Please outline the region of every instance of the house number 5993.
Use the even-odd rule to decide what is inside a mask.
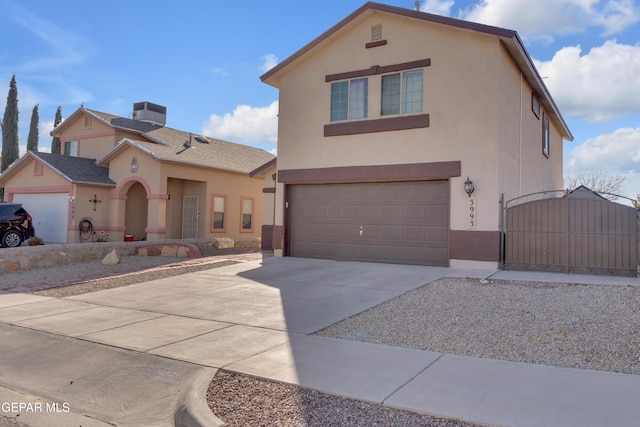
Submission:
[[[477,212],[475,198],[470,197],[469,199],[468,197],[468,228],[473,229],[477,228]]]

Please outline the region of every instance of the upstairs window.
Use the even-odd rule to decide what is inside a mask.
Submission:
[[[413,70],[392,74],[382,76],[382,92],[381,115],[389,115],[419,113],[422,112],[423,98],[423,70]]]
[[[368,93],[368,78],[360,78],[351,80],[331,83],[331,121],[348,120],[353,120],[362,119],[367,117]]]
[[[78,155],[78,143],[77,139],[72,141],[66,141],[64,144],[64,155],[68,156],[77,157]]]

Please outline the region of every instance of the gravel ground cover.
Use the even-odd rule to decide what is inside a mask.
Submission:
[[[60,265],[52,267],[35,268],[13,272],[7,272],[0,274],[0,290],[24,289],[33,286],[33,290],[23,290],[33,294],[59,298],[72,296],[94,291],[133,284],[141,282],[224,266],[244,260],[257,259],[263,257],[258,249],[232,249],[218,250],[211,248],[203,251],[203,258],[189,259],[174,257],[152,256],[126,256],[121,258],[121,263],[114,265],[104,265],[98,260]]]
[[[141,270],[177,262],[180,259],[172,257],[152,257],[128,256],[121,258],[120,264],[109,266],[102,265],[101,260],[97,260],[60,265],[53,267],[38,267],[27,270],[21,270],[14,272],[5,272],[0,274],[0,289],[7,290],[22,285],[42,283],[54,283],[67,281],[80,280],[85,277],[99,275],[104,277],[122,275],[132,271]]]
[[[214,414],[231,427],[259,426],[302,427],[360,426],[365,427],[383,426],[430,427],[471,427],[479,425],[456,420],[444,419],[397,409],[388,408],[375,404],[326,394],[292,385],[259,379],[222,370],[218,370],[207,392],[207,401]]]
[[[640,287],[625,286],[586,285],[500,281],[483,284],[476,280],[453,278],[445,278],[429,284],[321,330],[316,334],[323,336],[453,354],[574,368],[616,372],[640,375]]]
[[[29,427],[28,425],[21,423],[14,417],[12,417],[0,416],[0,427]]]
[[[238,263],[238,261],[228,260],[222,260],[220,261],[211,261],[188,265],[173,264],[156,266],[147,270],[130,272],[119,276],[109,276],[101,278],[84,281],[76,284],[60,287],[51,288],[33,292],[31,294],[59,298],[69,297],[95,291],[125,286],[168,277],[230,265]]]

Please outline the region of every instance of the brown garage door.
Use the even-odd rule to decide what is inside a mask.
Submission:
[[[448,266],[448,248],[449,186],[448,181],[422,181],[412,182],[337,184],[315,185],[290,185],[288,216],[289,220],[288,237],[288,254],[292,256],[345,260],[443,266]]]

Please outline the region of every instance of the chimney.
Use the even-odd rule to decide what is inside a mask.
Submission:
[[[133,108],[132,119],[147,122],[158,125],[165,126],[166,124],[166,107],[156,104],[149,102],[139,102],[133,104]]]

